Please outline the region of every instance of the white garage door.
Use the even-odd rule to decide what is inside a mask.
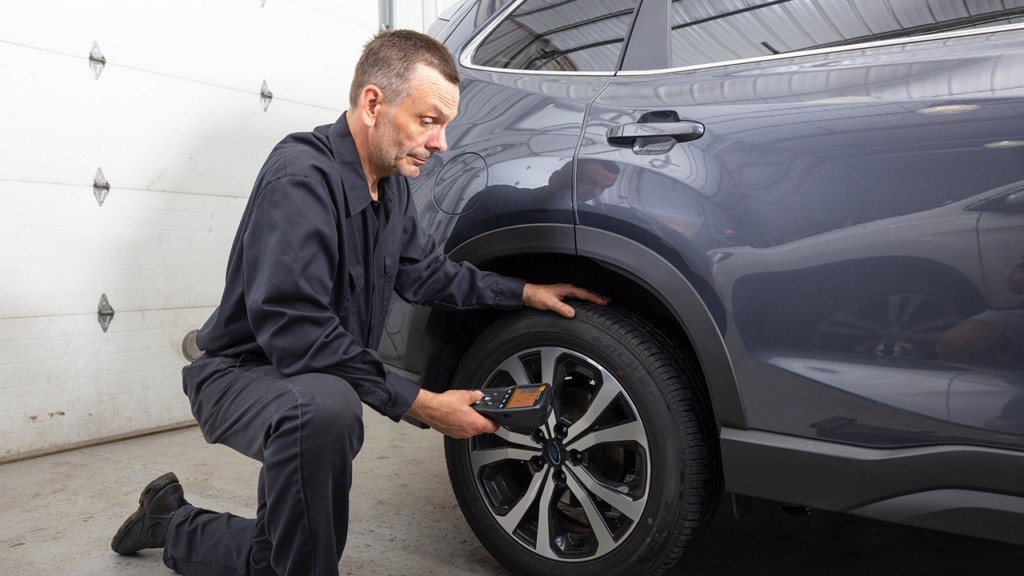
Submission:
[[[255,175],[270,148],[287,133],[334,121],[346,104],[349,79],[359,48],[377,30],[378,10],[376,3],[317,0],[95,0],[41,0],[5,3],[0,21],[0,378],[0,461],[192,421],[180,384],[181,339],[205,320],[219,299],[228,248]],[[103,298],[113,311],[113,317],[97,314]],[[264,81],[273,99],[260,98]]]

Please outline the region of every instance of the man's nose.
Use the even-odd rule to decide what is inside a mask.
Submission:
[[[443,152],[447,150],[446,131],[445,127],[443,127],[431,132],[430,136],[427,141],[426,147],[433,152]]]

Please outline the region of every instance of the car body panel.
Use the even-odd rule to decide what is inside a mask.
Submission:
[[[671,9],[687,1],[641,0],[617,71],[555,73],[474,65],[474,49],[522,2],[494,0],[458,10],[444,29],[463,76],[461,114],[449,131],[450,150],[431,161],[413,185],[424,226],[452,257],[540,282],[551,278],[530,267],[535,258],[556,280],[627,279],[613,304],[635,312],[667,311],[651,322],[682,334],[681,351],[697,360],[713,413],[727,490],[743,494],[1024,544],[1024,329],[1001,356],[949,355],[943,343],[954,330],[980,317],[1024,315],[1024,296],[1009,285],[1007,275],[1024,256],[1024,26],[1019,24],[899,38],[884,34],[869,42],[672,68]],[[449,337],[435,313],[395,302],[382,355],[399,368],[420,373],[434,339]],[[440,390],[451,373],[426,371],[421,384]],[[1024,8],[1012,1],[1001,5],[1019,16]]]
[[[569,86],[556,76],[537,75],[525,78],[484,70],[464,69],[462,75],[460,115],[448,130],[449,154],[432,156],[420,177],[411,181],[422,227],[435,238],[446,253],[457,251],[461,245],[477,238],[478,245],[503,246],[493,238],[478,240],[480,236],[492,230],[537,226],[527,236],[531,242],[547,247],[562,246],[566,237],[571,241],[574,222],[571,201],[570,172],[562,171],[564,177],[552,179],[551,175],[572,162],[582,128],[585,109],[609,79],[601,76],[582,77]],[[419,343],[409,345],[407,336],[418,312],[408,304],[396,299],[389,315],[387,333],[379,352],[386,361],[408,371],[420,371]],[[485,248],[482,252],[468,246],[462,252],[492,259],[502,255]],[[518,94],[515,102],[506,101],[510,90]],[[534,132],[538,135],[524,139],[522,135]]]
[[[579,158],[616,163],[620,180],[598,198],[576,204],[580,225],[608,230],[656,250],[698,287],[707,308],[728,311],[715,322],[721,331],[734,324],[743,344],[728,353],[734,360],[749,427],[812,438],[822,436],[822,423],[840,418],[862,423],[879,403],[897,409],[884,423],[887,434],[864,435],[828,428],[830,440],[885,446],[970,441],[1024,448],[1024,429],[1010,437],[983,424],[998,414],[1017,388],[1000,374],[1007,367],[951,366],[934,355],[935,332],[987,307],[1017,307],[1023,302],[998,281],[1024,253],[1024,222],[1020,216],[968,209],[1024,179],[1020,148],[1002,149],[985,146],[1024,131],[1024,77],[1008,81],[1024,64],[1019,30],[884,46],[712,68],[616,78],[593,104]],[[930,331],[909,344],[910,335],[894,335],[895,344],[869,346],[827,333],[867,319],[842,316],[872,313],[870,299],[912,315],[930,304]],[[691,141],[673,142],[667,154],[642,149],[642,145],[658,146],[658,137],[644,137],[632,149],[608,144],[607,135],[615,126],[660,122],[658,115],[703,124],[704,135]],[[963,377],[987,383],[992,402],[969,417],[949,412]],[[765,363],[803,378],[764,378]],[[864,275],[885,276],[865,283]]]

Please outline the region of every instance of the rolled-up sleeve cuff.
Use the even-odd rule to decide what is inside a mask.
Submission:
[[[397,422],[411,407],[419,392],[420,388],[418,384],[393,372],[389,371],[386,380],[386,387],[391,392],[390,399],[383,408],[383,414],[388,417]]]

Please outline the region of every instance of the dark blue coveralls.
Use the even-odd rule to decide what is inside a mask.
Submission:
[[[397,421],[409,408],[419,391],[417,384],[387,370],[377,353],[393,291],[406,301],[449,309],[522,308],[523,282],[449,261],[420,227],[405,177],[391,177],[379,181],[379,202],[372,200],[344,114],[336,123],[289,136],[275,147],[259,174],[231,249],[222,301],[198,334],[197,343],[206,353],[183,370],[183,387],[207,442],[224,444],[262,463],[255,520],[186,506],[172,517],[164,551],[164,564],[185,575],[221,575],[336,576],[346,539],[352,466],[363,440],[362,403]]]

